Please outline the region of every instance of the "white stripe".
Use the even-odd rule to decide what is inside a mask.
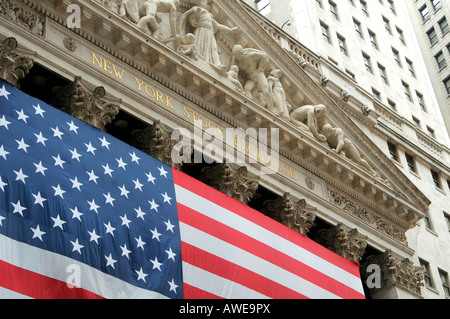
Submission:
[[[70,258],[14,240],[1,234],[0,235],[0,259],[10,264],[60,281],[67,282],[72,272],[67,272],[69,266],[78,266],[80,270],[80,287],[108,299],[136,299],[140,298],[147,299],[155,299],[168,298],[163,295],[137,287],[117,278],[104,273],[94,268]]]
[[[182,187],[175,185],[176,198],[178,202],[192,209],[221,223],[229,226],[283,253],[336,280],[362,294],[364,294],[361,279],[305,249],[236,214]]]
[[[6,289],[7,288],[0,287],[0,299],[31,299],[31,298],[22,294]]]
[[[221,258],[245,268],[251,271],[299,293],[307,297],[315,299],[337,299],[339,297],[320,287],[315,285],[308,281],[284,269],[269,262],[246,251],[190,226],[180,222],[180,228],[182,241]]]
[[[183,261],[183,281],[187,284],[217,296],[227,299],[269,299],[268,297],[244,286],[197,267]]]

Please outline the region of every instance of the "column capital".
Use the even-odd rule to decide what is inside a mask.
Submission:
[[[16,87],[20,89],[18,81],[26,76],[29,72],[29,70],[33,67],[36,54],[37,53],[21,49],[18,49],[18,44],[17,40],[13,37],[8,37],[1,43],[0,50],[0,77],[6,80]]]

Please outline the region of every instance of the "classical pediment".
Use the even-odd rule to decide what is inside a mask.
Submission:
[[[164,118],[168,119],[166,126],[174,129],[199,115],[193,108],[204,111],[204,118],[215,119],[234,128],[278,128],[280,133],[279,151],[282,160],[296,165],[325,181],[328,189],[330,201],[337,206],[336,194],[350,198],[379,215],[382,219],[399,226],[403,231],[412,227],[428,208],[429,201],[372,141],[357,123],[374,126],[376,122],[367,106],[348,103],[351,94],[345,89],[338,90],[339,96],[326,89],[327,79],[320,71],[320,61],[310,52],[239,1],[230,0],[214,1],[179,1],[175,0],[145,1],[80,0],[74,2],[82,7],[82,29],[62,30],[70,41],[72,34],[95,46],[96,50],[79,52],[87,57],[91,67],[103,72],[105,83],[121,93],[130,82],[134,87],[133,98],[150,101],[160,107],[140,107],[128,104],[125,96],[121,107],[132,114],[151,117],[155,121]],[[53,7],[35,3],[34,8],[54,21],[56,31],[63,24],[69,1],[53,0]],[[171,111],[178,108],[173,101],[175,95],[190,105],[179,106],[182,117]],[[155,14],[151,13],[152,4],[159,8]],[[117,67],[107,55],[122,64]],[[259,162],[251,166],[268,164]],[[171,97],[162,91],[171,92]]]

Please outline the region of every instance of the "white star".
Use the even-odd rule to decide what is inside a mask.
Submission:
[[[63,229],[64,231],[63,226],[66,222],[67,221],[61,220],[59,213],[56,218],[51,217],[51,218],[54,222],[54,223],[53,227],[55,228],[56,227],[60,227],[62,231]]]
[[[30,117],[28,116],[24,113],[23,109],[22,108],[20,112],[18,111],[15,112],[18,114],[18,120],[22,120],[26,123],[27,123],[27,119]]]
[[[137,217],[135,218],[142,218],[140,219],[144,220],[144,216],[147,214],[141,210],[141,207],[139,207],[139,208],[134,210],[137,212]]]
[[[54,133],[53,137],[58,137],[61,141],[62,139],[62,135],[64,135],[64,133],[60,131],[59,132],[59,128],[57,125],[56,128],[51,128],[51,129]]]
[[[84,185],[78,181],[77,177],[74,178],[76,179],[70,179],[70,180],[72,183],[72,189],[77,188],[81,193],[81,189],[80,187]]]
[[[171,204],[171,202],[170,202],[172,198],[168,196],[167,192],[164,193],[166,194],[160,194],[163,196],[164,200],[164,202],[168,202],[170,206]]]
[[[106,166],[102,165],[102,167],[103,167],[105,171],[104,173],[105,175],[108,174],[111,178],[112,176],[112,172],[114,172],[114,170],[112,170],[109,166],[109,164],[106,164]]]
[[[170,231],[169,230],[173,233],[174,233],[173,229],[175,226],[171,224],[170,219],[166,222],[163,223],[165,223],[167,227],[166,231]]]
[[[128,154],[132,157],[132,162],[136,162],[138,165],[139,163],[140,158],[135,154],[135,152],[131,153]]]
[[[152,239],[156,239],[155,238],[159,241],[160,241],[159,237],[162,235],[159,233],[158,232],[156,226],[154,230],[150,230],[150,232],[151,232],[153,236],[152,235]]]
[[[135,270],[138,276],[138,277],[137,281],[142,280],[145,282],[146,282],[145,277],[148,276],[148,275],[143,272],[142,267],[141,267],[139,271]]]
[[[38,238],[42,241],[43,241],[42,236],[43,235],[47,233],[42,231],[41,231],[39,226],[38,224],[34,230],[31,226],[30,228],[33,232],[33,235],[32,239],[37,238]]]
[[[11,203],[14,208],[13,214],[14,213],[19,213],[23,218],[23,211],[27,209],[26,207],[21,206],[20,200],[18,200],[18,201],[15,205],[12,201]]]
[[[102,195],[106,198],[106,202],[104,203],[111,204],[112,207],[114,207],[113,201],[114,203],[115,199],[111,197],[111,195],[108,191],[108,194],[104,194]]]
[[[35,165],[36,169],[35,173],[40,173],[44,176],[45,176],[45,172],[47,169],[47,168],[43,166],[42,161],[40,161],[39,164],[33,163]]]
[[[129,256],[128,256],[131,252],[127,247],[125,243],[124,246],[120,246],[120,247],[122,250],[122,255],[120,256],[126,256],[128,260],[129,258]]]
[[[78,239],[78,237],[75,242],[71,241],[70,242],[72,243],[73,247],[72,253],[73,251],[77,251],[81,256],[82,252],[81,254],[81,249],[85,247],[84,246],[80,244],[79,245]]]
[[[14,169],[14,173],[16,174],[16,181],[20,180],[25,184],[26,184],[25,179],[29,177],[23,173],[22,169],[21,167],[19,171],[15,171]]]
[[[119,195],[124,196],[128,199],[128,194],[130,193],[125,187],[125,185],[121,186],[123,187],[117,187],[120,189],[121,193],[121,194]]]
[[[32,194],[32,195],[35,199],[34,205],[38,204],[42,207],[44,207],[44,204],[43,204],[47,199],[42,197],[40,192],[39,191],[37,195]]]
[[[153,268],[151,269],[158,269],[160,272],[161,270],[160,266],[163,264],[159,262],[156,256],[154,260],[149,259],[151,260],[148,260],[153,264]]]
[[[24,150],[26,154],[27,152],[27,148],[31,146],[25,143],[23,138],[22,137],[21,141],[16,140],[16,141],[19,145],[17,149],[19,150],[20,149]]]
[[[158,209],[159,205],[157,204],[156,203],[154,199],[152,201],[148,201],[151,206],[151,209],[156,211],[157,213],[158,211]]]
[[[170,290],[168,291],[175,291],[173,292],[177,293],[176,290],[176,288],[179,286],[174,283],[174,279],[173,278],[171,282],[168,281],[169,286],[170,284]]]
[[[124,225],[128,228],[130,228],[129,225],[131,222],[132,221],[128,219],[125,213],[124,216],[119,216],[122,220],[122,225],[121,223],[122,227]]]
[[[8,95],[12,94],[11,93],[7,91],[6,92],[5,85],[3,85],[3,86],[0,90],[0,97],[4,97],[8,100],[9,100]]]
[[[73,215],[72,214],[72,219],[77,218],[81,223],[81,219],[80,217],[84,214],[80,212],[79,211],[77,205],[74,209],[70,209]]]
[[[39,104],[36,106],[33,105],[33,109],[34,108],[36,112],[35,111],[35,115],[40,115],[43,119],[44,117],[44,113],[46,113],[46,111],[41,108]]]
[[[100,206],[96,205],[95,200],[94,198],[92,201],[92,202],[87,201],[90,206],[90,209],[88,210],[92,211],[92,210],[96,212],[98,215],[98,208],[100,208]]]
[[[37,139],[36,143],[40,143],[44,145],[45,147],[46,145],[45,143],[48,139],[44,137],[43,136],[41,131],[39,134],[39,135],[35,133],[33,134],[35,135]]]
[[[99,140],[100,140],[102,144],[102,145],[100,146],[105,147],[109,150],[109,145],[112,144],[108,142],[104,136],[103,138],[99,138]]]
[[[0,156],[4,158],[6,160],[7,160],[6,156],[9,154],[11,154],[5,150],[3,145],[1,145],[0,148]]]
[[[77,152],[76,148],[73,149],[75,150],[68,150],[71,152],[72,156],[71,160],[72,159],[76,159],[79,163],[80,161],[80,159],[79,159],[82,155]]]
[[[107,223],[109,224],[105,224],[104,222],[104,226],[106,227],[106,233],[110,233],[114,238],[114,231],[117,229],[113,227],[112,226],[110,222]]]
[[[95,157],[95,154],[96,148],[92,146],[91,142],[89,142],[89,144],[84,143],[87,148],[87,152],[89,152],[93,154]]]
[[[102,237],[98,235],[97,236],[95,229],[93,229],[92,232],[89,232],[88,230],[88,232],[90,236],[90,241],[95,241],[95,242],[98,246],[98,239]]]
[[[2,118],[0,118],[0,127],[3,126],[8,130],[9,130],[8,125],[12,123],[8,121],[7,121],[5,117],[5,116],[4,114]]]
[[[107,258],[107,262],[106,266],[110,266],[114,269],[115,269],[114,265],[117,261],[112,258],[112,255],[111,252],[109,256],[107,256],[105,255],[106,260]]]
[[[4,187],[8,185],[7,183],[3,182],[1,176],[0,177],[0,188],[4,193],[5,191]]]
[[[56,187],[52,186],[52,188],[53,188],[55,192],[54,196],[60,196],[63,200],[64,198],[63,194],[67,192],[62,189],[61,188],[59,183]]]
[[[139,179],[138,178],[135,180],[133,180],[133,182],[135,185],[135,189],[139,189],[142,193],[142,186],[144,186],[144,185],[140,183]]]
[[[6,219],[6,218],[0,215],[0,226],[4,226],[2,224],[2,221]]]
[[[96,176],[93,170],[91,172],[87,172],[87,173],[89,176],[89,181],[94,181],[96,185],[97,183],[98,176]]]
[[[142,248],[143,251],[144,249],[144,245],[146,244],[142,239],[140,235],[139,238],[135,238],[135,239],[137,242],[137,248]]]
[[[77,134],[78,134],[77,130],[79,127],[74,124],[73,121],[73,119],[70,123],[68,122],[65,123],[69,125],[69,131],[73,131]]]
[[[154,182],[156,178],[153,177],[151,172],[147,173],[149,174],[146,174],[148,178],[148,182],[150,182],[154,184],[155,186],[155,182]]]
[[[59,153],[57,157],[52,156],[52,158],[53,158],[55,162],[54,166],[60,166],[63,170],[64,168],[63,166],[66,162],[65,161],[61,159]]]
[[[121,156],[120,159],[116,159],[116,160],[118,163],[118,167],[120,167],[124,169],[125,170],[126,170],[125,166],[128,165],[124,162],[123,161]]]
[[[167,173],[169,172],[165,171],[165,170],[163,166],[162,166],[159,168],[158,169],[160,172],[160,176],[163,176],[167,178]]]
[[[173,259],[171,260],[175,261],[175,258],[176,254],[174,253],[173,252],[171,248],[168,248],[170,249],[165,251],[168,255],[168,259]]]

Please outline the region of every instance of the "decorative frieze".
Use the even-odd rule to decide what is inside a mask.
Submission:
[[[5,39],[1,45],[0,50],[0,77],[6,80],[16,87],[20,87],[18,81],[26,76],[29,72],[29,71],[33,66],[36,53],[28,51],[22,50],[18,50],[18,44],[16,38],[10,37]]]
[[[92,90],[86,82],[81,79],[81,77],[76,77],[73,83],[70,84],[59,93],[62,98],[62,110],[67,113],[96,127],[104,131],[106,125],[112,122],[119,111],[121,100],[107,97],[105,89],[102,87],[97,87]]]
[[[259,178],[257,177],[249,176],[246,166],[237,168],[228,163],[222,163],[211,167],[206,167],[202,169],[202,175],[200,180],[231,197],[247,205],[253,197],[259,185]]]
[[[357,229],[348,230],[342,223],[339,223],[330,229],[323,229],[319,231],[314,241],[316,241],[330,250],[345,258],[353,261],[359,263],[364,253],[367,246],[367,236],[360,235]]]
[[[424,281],[424,271],[423,267],[414,266],[412,262],[408,258],[401,260],[394,256],[393,252],[391,250],[387,250],[383,253],[375,256],[369,256],[366,261],[361,267],[362,270],[368,269],[368,266],[373,265],[379,265],[381,272],[380,286],[371,288],[371,293],[381,289],[393,286],[398,286],[419,295],[421,294],[421,287],[424,286],[423,279]],[[370,272],[362,271],[362,277],[367,280],[371,274]]]
[[[5,0],[1,0],[0,3],[0,15],[3,15],[17,24],[28,29],[32,33],[39,36],[44,36],[44,29],[45,21],[44,17],[28,11],[15,3],[18,1]]]
[[[293,196],[286,192],[282,197],[280,197],[275,200],[268,200],[264,202],[264,213],[275,220],[296,231],[304,235],[306,235],[313,226],[316,215],[311,207],[307,207],[305,199],[296,200]]]

